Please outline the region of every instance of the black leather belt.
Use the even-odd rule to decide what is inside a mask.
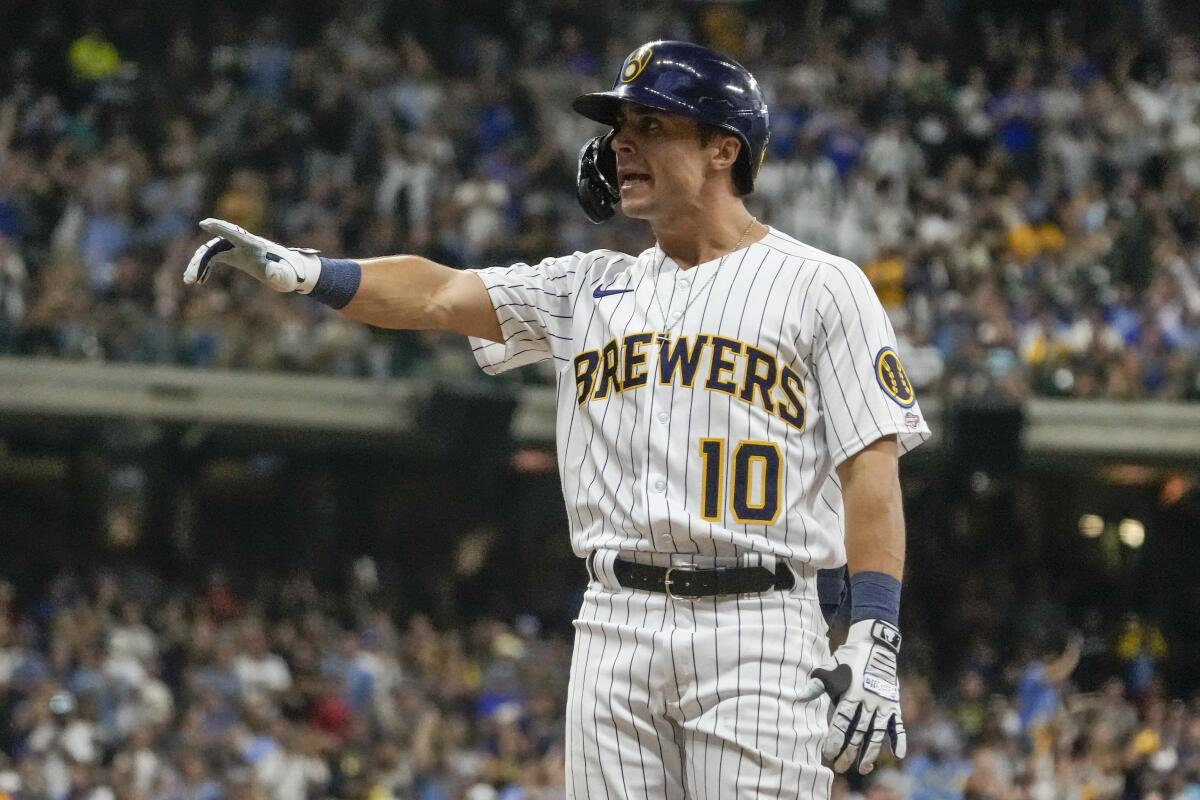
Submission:
[[[764,567],[725,567],[706,569],[655,566],[616,559],[613,568],[616,578],[623,587],[667,594],[676,599],[692,599],[714,596],[759,593],[771,590],[790,590],[794,585],[794,575],[784,563],[778,563],[774,572]]]

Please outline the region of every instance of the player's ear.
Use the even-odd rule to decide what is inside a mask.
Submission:
[[[711,163],[715,169],[731,169],[736,162],[741,148],[741,142],[737,137],[723,133],[711,143],[716,147]]]

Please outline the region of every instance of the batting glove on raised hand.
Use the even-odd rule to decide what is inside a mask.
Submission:
[[[861,775],[872,772],[886,733],[896,758],[903,758],[906,752],[906,736],[901,715],[897,674],[897,660],[901,642],[900,632],[893,624],[877,619],[865,619],[852,624],[845,642],[833,655],[833,663],[813,670],[812,677],[802,696],[807,702],[826,692],[836,705],[823,746],[823,755],[837,772],[845,772],[855,765]]]
[[[185,284],[203,284],[209,278],[213,264],[226,264],[242,271],[278,292],[299,292],[307,295],[315,286],[321,270],[321,263],[316,250],[284,247],[262,237],[250,233],[239,226],[219,219],[208,218],[200,222],[200,227],[206,232],[216,236],[197,249],[187,265],[183,279]]]

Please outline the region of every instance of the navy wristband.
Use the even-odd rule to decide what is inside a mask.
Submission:
[[[357,292],[361,279],[361,267],[357,262],[347,259],[333,259],[320,257],[321,271],[317,281],[309,296],[335,309],[340,309],[347,305]]]
[[[892,576],[881,572],[866,571],[857,573],[850,577],[851,607],[850,624],[866,619],[880,619],[898,627],[898,621],[901,592],[901,582]]]

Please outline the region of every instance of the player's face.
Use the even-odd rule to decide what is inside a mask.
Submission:
[[[622,211],[631,218],[652,219],[676,212],[700,201],[706,181],[712,180],[716,171],[713,165],[724,140],[734,137],[716,137],[706,144],[702,144],[698,123],[686,117],[627,104],[622,108],[611,146],[615,152]]]

